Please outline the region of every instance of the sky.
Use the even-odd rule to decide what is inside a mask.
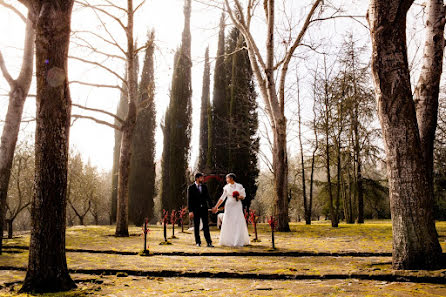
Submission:
[[[183,27],[183,0],[147,0],[135,17],[135,33],[139,47],[144,44],[148,31],[154,29],[156,42],[155,62],[156,92],[155,98],[157,111],[156,156],[157,160],[161,159],[163,138],[160,126],[165,110],[168,104],[174,53],[180,44]],[[124,76],[124,62],[117,58],[107,58],[81,46],[87,42],[98,50],[115,55],[123,55],[116,48],[96,38],[94,34],[108,38],[112,37],[125,49],[125,36],[123,30],[111,19],[86,7],[74,7],[72,22],[72,42],[69,55],[73,57],[69,61],[69,80],[100,84],[120,85],[119,79],[99,67],[81,62],[74,58],[80,58],[95,61]],[[212,63],[215,58],[218,34],[218,25],[221,13],[220,9],[203,4],[214,2],[210,0],[193,1],[191,22],[193,67],[192,71],[193,105],[192,125],[193,123],[190,163],[193,168],[198,150],[200,102],[205,48],[209,46]],[[348,32],[353,32],[361,44],[370,44],[367,29],[362,25],[367,23],[364,18],[368,4],[368,0],[336,0],[345,10],[342,14],[360,16],[355,20],[343,18],[322,22],[311,27],[305,39],[306,43],[316,44],[320,50],[334,55],[339,54],[339,47]],[[111,170],[114,141],[114,132],[112,128],[97,124],[91,121],[79,119],[72,124],[70,140],[72,149],[81,153],[83,159],[104,170]],[[292,153],[295,146],[295,105],[296,76],[302,83],[301,89],[303,100],[303,116],[306,121],[311,115],[312,104],[307,83],[315,66],[321,57],[307,48],[297,51],[290,68],[290,74],[288,79],[287,116],[290,120],[289,148]],[[3,7],[0,7],[0,48],[5,58],[7,67],[14,76],[19,72],[23,44],[24,25],[18,17]],[[102,109],[111,112],[115,112],[119,97],[119,90],[113,89],[97,88],[71,83],[71,93],[73,102],[90,107]],[[283,0],[284,10],[278,9],[277,39],[286,38],[284,28],[289,25],[293,27],[292,35],[295,36],[311,0]],[[253,34],[262,49],[265,28],[260,9],[254,21]],[[0,76],[0,120],[4,119],[7,103],[8,84]],[[26,103],[24,119],[34,118],[35,100],[31,96]],[[22,124],[20,139],[29,138],[34,132],[34,122]],[[112,121],[110,117],[73,108],[73,114],[93,115],[101,119]],[[264,135],[265,114],[260,110],[261,127],[260,136]],[[269,156],[266,139],[262,139],[263,155]],[[111,37],[104,30],[98,15],[106,25]],[[117,0],[112,3],[125,5],[126,1]],[[116,15],[126,22],[124,16],[118,11]],[[29,94],[36,94],[34,83]],[[102,0],[89,0],[92,5]],[[327,8],[326,15],[330,15],[333,11]],[[292,18],[292,22],[288,24],[286,16]],[[282,50],[278,47],[277,59]],[[262,100],[259,95],[260,108],[262,107]],[[140,58],[142,64],[142,54]]]

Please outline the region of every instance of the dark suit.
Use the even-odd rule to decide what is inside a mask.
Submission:
[[[200,218],[203,223],[203,230],[205,238],[208,244],[211,244],[212,242],[209,230],[208,215],[208,210],[212,204],[208,190],[205,184],[201,184],[201,192],[196,183],[193,184],[188,187],[188,208],[190,213],[191,211],[194,215],[194,228],[195,240],[197,244],[201,244],[200,233]]]

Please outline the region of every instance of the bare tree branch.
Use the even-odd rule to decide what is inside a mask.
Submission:
[[[109,88],[120,89],[118,90],[123,91],[122,87],[121,87],[118,85],[99,84],[85,82],[79,81],[70,81],[70,84],[77,84],[81,85],[90,86],[101,88]]]
[[[298,35],[290,49],[287,52],[284,58],[278,65],[283,64],[281,71],[279,84],[280,96],[280,102],[283,109],[284,107],[285,96],[284,93],[285,81],[290,61],[295,51],[300,44],[304,36],[307,31],[310,24],[312,18],[316,10],[322,2],[322,0],[315,0],[309,13],[308,13],[304,23]],[[276,64],[275,68],[278,66]]]
[[[26,17],[16,8],[12,5],[7,3],[3,0],[0,0],[0,5],[1,5],[9,9],[14,12],[17,16],[19,16],[23,22],[26,22]]]
[[[84,44],[75,42],[76,41],[71,41],[72,43],[73,44],[78,46],[81,47],[89,49],[93,52],[110,58],[115,58],[124,61],[126,61],[125,57],[118,55],[111,54],[106,52],[104,52],[94,47],[93,45],[83,38],[78,36],[75,37],[86,44]]]
[[[94,11],[98,11],[102,13],[116,21],[123,29],[125,31],[127,31],[127,28],[120,19],[109,12],[107,10],[103,9],[96,5],[93,5],[89,4],[86,0],[85,2],[75,1],[78,4],[84,7],[90,8],[94,10]]]
[[[5,79],[12,88],[15,83],[15,81],[11,76],[9,72],[6,67],[3,56],[0,50],[0,69]]]
[[[112,7],[121,11],[127,14],[128,11],[126,11],[128,10],[115,4],[111,1],[107,0],[103,0],[107,3],[109,4],[106,6]],[[102,5],[105,6],[107,5]]]
[[[118,44],[114,38],[112,38],[112,41],[111,41],[96,33],[89,31],[75,31],[71,32],[74,34],[81,33],[87,33],[92,35],[98,38],[107,43],[116,47],[125,55],[126,55],[126,51]],[[79,38],[78,36],[77,38]]]
[[[106,66],[98,62],[92,61],[77,57],[71,56],[68,57],[71,59],[77,60],[79,61],[97,66],[105,70],[114,75],[124,83],[127,84],[127,82],[124,78],[114,71]]]
[[[123,122],[125,121],[116,115],[112,113],[99,109],[92,108],[86,107],[78,104],[74,104],[73,102],[72,106],[85,110],[102,113],[112,117],[114,118],[121,123],[125,123]]]
[[[146,0],[143,0],[134,10],[133,12],[136,13],[137,10],[141,8],[144,4]]]
[[[118,126],[105,121],[100,120],[90,116],[78,115],[79,114],[74,114],[73,113],[72,118],[77,119],[88,119],[93,121],[99,124],[107,126],[120,131],[121,129],[121,127],[118,127]]]

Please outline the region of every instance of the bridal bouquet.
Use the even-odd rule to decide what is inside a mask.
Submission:
[[[238,198],[240,195],[241,194],[237,191],[234,191],[232,194],[233,197],[237,200],[238,200]]]

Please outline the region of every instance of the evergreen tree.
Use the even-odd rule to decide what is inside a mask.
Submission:
[[[185,22],[181,46],[177,51],[175,55],[174,70],[170,95],[170,103],[166,112],[163,130],[164,134],[164,145],[162,165],[162,207],[167,210],[178,209],[186,204],[187,175],[188,161],[191,133],[191,97],[192,93],[191,84],[191,47],[190,24],[191,0],[185,0],[184,10]]]
[[[259,149],[259,140],[257,136],[258,120],[255,86],[253,79],[253,74],[247,50],[242,49],[245,45],[242,35],[236,28],[232,29],[226,41],[225,39],[224,28],[224,17],[222,16],[220,27],[220,32],[214,79],[214,92],[212,125],[214,128],[211,140],[215,141],[213,147],[213,156],[211,168],[218,174],[225,174],[232,171],[238,176],[237,181],[244,185],[247,192],[247,198],[244,202],[245,206],[249,208],[251,200],[255,197],[257,189],[256,180],[259,173],[257,156]],[[216,199],[221,193],[219,186],[213,181],[208,184],[211,195]]]
[[[228,168],[228,141],[229,107],[229,101],[226,93],[227,91],[228,83],[226,75],[225,56],[225,29],[224,14],[222,14],[220,24],[218,47],[214,73],[213,112],[213,125],[214,129],[213,142],[213,164],[215,173],[226,173]]]
[[[209,52],[209,48],[207,48],[205,54],[205,61],[203,77],[203,85],[201,103],[200,129],[200,143],[199,147],[198,170],[203,171],[207,167],[208,163],[209,138],[210,136],[209,129],[210,115],[209,117],[210,109],[210,73]]]
[[[258,124],[257,99],[251,66],[247,50],[242,49],[244,45],[243,38],[238,29],[233,28],[228,36],[226,50],[227,50],[226,69],[228,80],[228,90],[227,95],[229,103],[228,144],[226,148],[228,157],[228,172],[235,172],[238,177],[237,181],[245,187],[247,193],[247,197],[244,201],[245,206],[249,208],[251,201],[256,195],[257,187],[256,180],[259,174],[257,154],[259,150],[259,139],[257,135]]]
[[[144,222],[145,217],[153,218],[153,198],[155,194],[155,138],[156,116],[154,97],[154,63],[153,59],[154,49],[154,32],[152,31],[149,35],[141,77],[139,85],[138,103],[141,109],[139,111],[132,143],[133,148],[132,151],[131,168],[129,180],[129,220],[139,226]]]

